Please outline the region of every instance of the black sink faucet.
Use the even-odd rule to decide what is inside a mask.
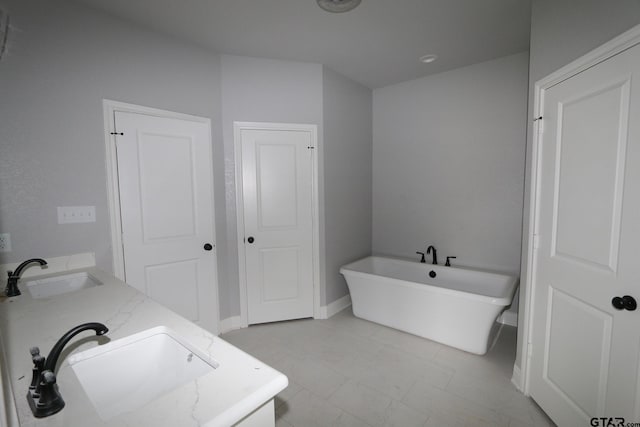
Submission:
[[[434,265],[438,265],[436,248],[432,245],[430,245],[427,249],[426,253],[428,254],[432,254],[432,264]]]
[[[63,335],[53,347],[46,359],[44,370],[54,371],[59,357],[63,349],[70,340],[77,334],[86,330],[94,330],[97,336],[101,336],[108,332],[108,328],[104,324],[95,322],[85,323],[73,328]]]
[[[34,258],[23,262],[13,271],[8,271],[8,277],[7,284],[5,290],[5,296],[10,297],[21,295],[21,293],[17,286],[17,283],[23,270],[31,263],[38,263],[42,266],[46,266],[47,262],[43,259],[38,258]]]
[[[35,417],[40,418],[46,417],[55,414],[64,408],[65,403],[60,394],[56,382],[56,376],[54,372],[59,358],[66,344],[76,335],[86,330],[94,330],[97,336],[101,336],[108,332],[108,328],[104,324],[93,322],[79,325],[66,332],[55,344],[44,362],[43,357],[39,355],[39,350],[36,346],[30,350],[34,365],[32,382],[27,394],[27,399],[30,407]]]

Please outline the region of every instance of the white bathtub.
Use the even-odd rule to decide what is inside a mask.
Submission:
[[[398,259],[372,256],[344,266],[340,270],[348,284],[355,316],[391,327],[473,353],[482,355],[487,352],[498,330],[497,318],[504,309],[511,304],[518,282],[517,277],[475,270],[434,265]],[[434,278],[429,277],[430,272],[436,273]]]

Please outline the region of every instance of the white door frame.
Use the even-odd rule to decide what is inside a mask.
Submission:
[[[539,154],[544,124],[544,101],[546,90],[563,81],[640,43],[640,24],[578,59],[536,82],[534,86],[534,103],[533,107],[534,117],[531,157],[529,161],[530,168],[529,221],[524,230],[528,238],[522,254],[524,277],[524,286],[521,290],[521,296],[523,300],[521,315],[524,341],[519,343],[521,358],[520,375],[514,371],[513,382],[525,395],[529,395],[530,375],[530,367],[533,312],[533,295],[536,289],[536,279],[537,245],[539,220],[540,187],[539,183],[541,163]]]
[[[320,292],[319,247],[320,234],[319,227],[318,180],[318,166],[319,150],[316,125],[254,122],[234,122],[235,181],[236,199],[236,214],[240,299],[240,328],[248,327],[248,313],[246,268],[244,236],[244,205],[243,190],[241,136],[241,130],[268,130],[301,131],[309,132],[311,136],[311,145],[316,148],[316,152],[312,159],[312,241],[313,289],[313,312],[314,318],[320,318]]]
[[[122,237],[122,225],[120,211],[121,210],[118,177],[118,168],[116,150],[116,141],[115,112],[124,112],[142,114],[156,117],[176,119],[207,124],[208,131],[208,139],[211,144],[211,120],[207,118],[121,102],[107,99],[103,99],[104,127],[104,132],[106,155],[106,162],[108,209],[110,221],[111,241],[114,275],[119,279],[124,281],[125,277],[124,260],[124,251]],[[215,303],[218,314],[216,321],[216,328],[219,329],[219,315],[218,280],[216,276],[213,284],[216,297]],[[216,252],[215,219],[215,205],[211,217],[214,249]],[[210,177],[213,191],[213,170]],[[216,262],[215,270],[217,275],[217,253],[215,253]],[[212,201],[215,194],[211,193]]]

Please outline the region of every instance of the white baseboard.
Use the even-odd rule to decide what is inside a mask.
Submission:
[[[507,310],[502,313],[497,320],[500,323],[511,326],[516,327],[518,326],[518,316],[517,312]]]
[[[351,305],[351,299],[349,293],[341,298],[325,306],[321,306],[319,314],[318,319],[327,319],[333,316]]]
[[[246,325],[243,326],[241,316],[232,316],[232,317],[221,319],[219,324],[219,328],[220,334],[223,334],[230,331],[240,329],[243,327],[246,327]]]
[[[318,319],[328,319],[351,305],[351,299],[349,293],[341,298],[325,306],[320,307]],[[220,334],[246,327],[248,326],[243,324],[240,316],[233,316],[231,317],[220,320],[219,325]]]
[[[520,367],[516,365],[514,365],[512,377],[511,381],[517,389],[521,392],[523,392],[523,386],[521,372]]]

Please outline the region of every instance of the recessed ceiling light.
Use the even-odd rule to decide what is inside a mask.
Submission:
[[[435,61],[438,57],[437,55],[433,54],[427,54],[429,55],[425,55],[419,58],[420,61],[424,63],[431,63]]]
[[[334,13],[340,13],[349,11],[355,8],[360,4],[361,0],[316,0],[319,6],[326,11]]]

